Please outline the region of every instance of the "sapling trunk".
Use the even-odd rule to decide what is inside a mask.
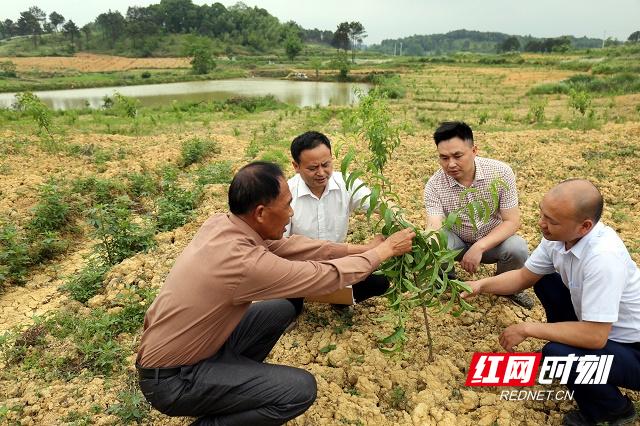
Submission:
[[[428,313],[426,307],[423,305],[421,306],[424,318],[426,333],[427,331],[427,336],[428,358],[428,362],[431,362],[430,363],[434,361],[433,354],[433,344],[430,329],[428,317]]]

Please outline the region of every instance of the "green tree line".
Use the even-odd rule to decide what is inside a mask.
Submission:
[[[303,42],[312,42],[333,45],[334,32],[315,28],[311,30],[304,29],[293,21],[282,23],[263,8],[248,6],[241,1],[227,8],[219,2],[201,6],[193,4],[191,0],[162,0],[158,3],[144,7],[134,6],[128,8],[125,15],[111,10],[101,13],[91,22],[80,28],[71,20],[67,21],[62,14],[55,11],[48,15],[36,5],[21,13],[17,20],[7,19],[0,19],[0,40],[22,35],[31,37],[35,47],[40,43],[43,34],[61,34],[78,48],[89,49],[115,49],[119,43],[129,43],[134,51],[142,56],[149,56],[161,40],[162,36],[170,34],[190,34],[218,40],[222,46],[236,45],[245,47],[248,51],[262,52],[285,46],[285,41],[293,46]]]
[[[594,38],[566,36],[551,38],[537,38],[529,35],[525,36],[516,36],[498,32],[491,32],[471,31],[462,29],[442,34],[418,35],[397,39],[385,39],[378,45],[372,45],[367,49],[391,55],[396,54],[420,56],[427,55],[435,55],[453,52],[465,51],[479,53],[487,53],[515,51],[544,52],[559,51],[565,51],[571,48],[580,49],[602,47],[603,40]],[[402,52],[399,51],[402,44]]]

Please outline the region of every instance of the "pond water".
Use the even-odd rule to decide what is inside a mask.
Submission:
[[[224,100],[232,97],[273,95],[280,101],[301,107],[309,106],[348,105],[358,102],[353,90],[357,88],[366,93],[370,86],[362,83],[315,82],[307,81],[296,81],[261,78],[248,78],[246,79],[233,79],[114,87],[107,87],[33,92],[49,107],[56,110],[62,110],[88,107],[97,108],[102,106],[104,96],[112,96],[116,92],[125,96],[138,98],[143,106],[169,105],[174,101],[197,101]],[[15,93],[0,93],[0,107],[9,108],[15,100]]]

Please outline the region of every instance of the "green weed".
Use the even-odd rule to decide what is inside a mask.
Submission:
[[[71,225],[72,219],[72,209],[67,200],[67,194],[59,184],[50,179],[47,183],[40,185],[39,189],[40,195],[40,201],[33,209],[33,216],[28,225],[29,230],[37,234],[41,234],[50,231],[56,231],[66,229]]]
[[[128,192],[133,198],[138,198],[155,195],[160,191],[159,185],[154,178],[148,171],[145,170],[139,173],[131,173],[126,176],[129,181]]]
[[[97,206],[89,210],[89,221],[94,229],[93,236],[97,239],[96,252],[104,261],[108,265],[114,265],[138,252],[147,250],[155,244],[153,237],[154,233],[153,227],[146,223],[135,223],[130,210],[131,202],[128,197],[118,197],[113,204]]]
[[[193,210],[195,210],[201,198],[202,194],[200,187],[192,190],[186,190],[180,187],[177,182],[177,170],[168,168],[164,170],[162,182],[162,195],[156,200],[156,219],[158,231],[169,231],[185,224],[191,218]]]
[[[229,184],[233,178],[232,161],[221,161],[209,164],[197,170],[197,184],[201,186],[209,184]]]
[[[592,98],[587,92],[583,91],[579,91],[574,89],[569,89],[569,99],[568,103],[571,108],[576,112],[580,113],[580,115],[584,116],[590,108],[592,102]]]
[[[26,238],[23,236],[21,231],[13,224],[0,224],[0,284],[20,284],[24,283],[24,278],[28,271],[31,261],[29,254],[29,249]]]
[[[402,386],[398,385],[392,389],[390,396],[390,406],[397,410],[406,410],[408,407],[408,401],[405,390]]]
[[[114,414],[121,420],[123,424],[128,424],[134,422],[139,423],[148,416],[150,409],[149,405],[139,391],[132,389],[127,391],[123,391],[118,394],[118,403],[110,406],[106,411],[109,414]]]
[[[101,262],[94,259],[93,261],[90,260],[78,273],[67,281],[61,288],[65,292],[69,293],[72,299],[82,303],[86,303],[90,299],[102,290],[104,277],[109,267]]]
[[[527,121],[531,123],[540,123],[544,122],[545,118],[545,109],[548,104],[548,100],[544,98],[537,99],[533,99],[530,104],[529,109],[527,116]]]
[[[274,163],[278,164],[282,169],[286,168],[290,161],[288,156],[284,152],[277,150],[270,150],[263,153],[260,160]]]
[[[216,141],[198,138],[194,138],[183,142],[181,149],[181,157],[179,161],[179,165],[184,168],[194,163],[196,163],[212,155],[220,153],[220,148]]]

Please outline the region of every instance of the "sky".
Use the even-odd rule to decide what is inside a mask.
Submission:
[[[640,0],[615,0],[611,1],[579,0],[354,0],[244,0],[245,5],[262,7],[282,22],[293,20],[305,28],[315,28],[334,31],[338,23],[346,21],[361,21],[368,35],[364,44],[380,43],[384,39],[400,38],[417,34],[443,33],[459,29],[500,32],[517,35],[531,35],[537,37],[554,37],[562,35],[586,36],[595,38],[612,37],[624,41],[631,33],[640,29]],[[0,18],[17,20],[20,12],[35,4],[49,14],[54,10],[81,27],[109,9],[118,10],[124,15],[129,6],[143,6],[159,3],[160,0],[0,0]],[[211,4],[215,1],[193,0],[194,4]],[[234,5],[236,1],[220,0],[226,6]]]

